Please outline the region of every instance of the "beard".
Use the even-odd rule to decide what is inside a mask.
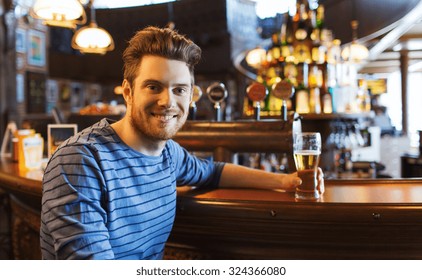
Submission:
[[[188,115],[184,112],[174,112],[174,110],[165,113],[167,114],[175,116],[167,121],[162,121],[162,118],[154,115],[150,113],[141,112],[133,108],[132,106],[130,114],[130,121],[131,125],[140,137],[145,137],[151,140],[158,141],[163,141],[171,139],[182,127],[185,123]]]

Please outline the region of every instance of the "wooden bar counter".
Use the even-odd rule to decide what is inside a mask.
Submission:
[[[326,180],[326,192],[320,202],[296,202],[292,193],[251,189],[218,189],[206,191],[188,187],[180,187],[178,191],[177,215],[173,231],[167,245],[165,258],[170,259],[422,259],[422,179],[397,179],[379,180]],[[40,259],[38,235],[40,221],[39,217],[41,197],[41,171],[24,174],[20,174],[15,163],[3,160],[0,166],[0,187],[10,195],[11,228],[14,258],[19,259]]]

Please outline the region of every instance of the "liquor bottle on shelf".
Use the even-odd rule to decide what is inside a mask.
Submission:
[[[278,32],[274,32],[271,37],[272,39],[272,43],[270,48],[269,49],[268,54],[270,57],[270,65],[273,66],[278,66],[281,55],[281,48],[280,35]]]
[[[357,103],[358,111],[361,112],[369,112],[371,109],[371,100],[368,89],[364,86],[362,86],[358,88],[357,95]]]
[[[320,92],[320,88],[316,87],[314,88],[310,88],[310,90],[309,95],[310,93],[309,100],[309,112],[312,113],[320,114],[321,112]]]
[[[306,63],[301,63],[297,65],[298,69],[297,86],[295,92],[295,96],[296,100],[295,101],[296,109],[295,111],[300,114],[305,114],[310,113],[309,102],[309,86],[308,82],[309,68],[308,70],[309,65]]]
[[[296,11],[296,15],[297,14],[296,18],[298,18],[297,23],[297,27],[295,33],[295,39],[299,41],[301,41],[305,40],[308,36],[308,12],[305,5],[304,1],[300,1],[302,2],[299,5],[299,10]]]
[[[295,89],[298,85],[297,81],[298,71],[296,65],[292,62],[291,61],[287,61],[284,70],[284,76],[286,80],[292,84]],[[291,97],[287,102],[287,109],[289,110],[296,111],[296,94],[294,91]]]
[[[284,18],[280,33],[281,45],[281,56],[286,60],[291,60],[291,59],[293,52],[294,33],[293,20],[289,14],[288,12],[284,14]]]
[[[296,90],[295,96],[296,94],[296,112],[300,114],[305,114],[310,113],[309,102],[309,89],[302,83],[296,88],[295,92]]]
[[[323,83],[323,75],[322,70],[318,68],[319,67],[316,64],[312,65],[311,70],[309,74],[309,86],[310,90],[309,105],[309,109],[310,113],[314,113],[318,114],[321,113],[320,91],[322,87]]]
[[[309,7],[305,4],[308,1],[299,1],[299,9],[297,12],[298,16],[297,27],[295,31],[295,35],[294,50],[293,55],[295,59],[295,63],[311,63],[311,49],[312,43],[309,32],[312,32],[312,25],[310,21],[308,11],[309,13]]]
[[[330,91],[331,89],[329,88],[327,92],[322,95],[322,112],[325,114],[330,114],[334,112],[333,109],[333,103],[332,96]]]

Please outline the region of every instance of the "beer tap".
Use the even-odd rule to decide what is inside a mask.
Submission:
[[[203,93],[201,88],[199,86],[195,85],[193,87],[192,100],[190,104],[189,111],[189,119],[192,120],[196,120],[197,108],[196,102],[198,102],[200,98],[201,98]]]
[[[220,122],[222,119],[221,112],[220,103],[224,101],[228,94],[225,85],[222,83],[216,82],[212,84],[207,88],[207,93],[208,97],[213,104],[214,102],[215,115],[216,121]]]
[[[277,98],[282,99],[281,116],[281,117],[283,121],[287,121],[288,120],[287,111],[287,100],[290,99],[294,92],[294,88],[291,82],[287,80],[282,80],[282,81],[275,83],[272,87],[272,95]]]
[[[247,89],[246,91],[248,98],[252,101],[253,101],[255,120],[260,120],[260,116],[261,102],[265,99],[268,94],[268,89],[262,84],[257,82],[253,82]]]

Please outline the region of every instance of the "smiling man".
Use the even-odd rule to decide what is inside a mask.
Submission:
[[[194,83],[194,66],[200,61],[201,51],[196,44],[172,30],[149,27],[135,33],[123,55],[124,67],[123,95],[127,106],[125,117],[116,122],[104,119],[65,141],[52,156],[44,172],[40,238],[43,259],[159,259],[163,257],[165,244],[173,226],[176,202],[176,186],[181,185],[190,185],[198,187],[258,187],[291,191],[301,182],[296,174],[276,174],[232,164],[216,162],[195,157],[171,139],[186,121]],[[323,192],[323,180],[320,172],[320,191]]]

